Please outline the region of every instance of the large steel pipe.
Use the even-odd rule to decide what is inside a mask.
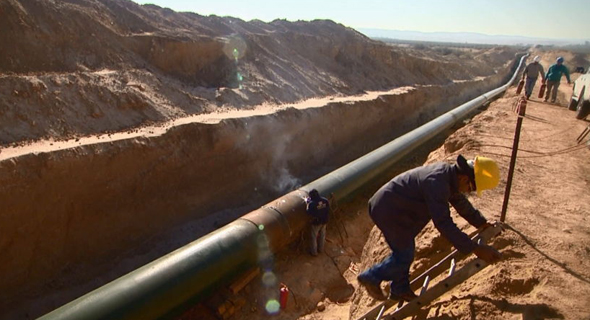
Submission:
[[[505,85],[490,91],[448,112],[412,131],[342,167],[314,181],[301,189],[307,191],[315,188],[323,194],[334,194],[335,199],[342,199],[347,197],[353,192],[389,168],[403,157],[419,146],[450,127],[477,108],[491,101],[503,93],[514,81],[525,60],[528,55],[524,55],[520,60],[519,64],[511,78]]]
[[[515,79],[527,55],[521,58],[519,65],[511,79],[503,86],[480,96],[452,110],[374,151],[293,192],[286,195],[185,246],[99,288],[45,315],[39,319],[153,319],[174,315],[221,284],[227,283],[242,271],[257,265],[262,265],[278,250],[298,236],[306,224],[305,204],[303,198],[311,188],[316,188],[323,194],[333,193],[336,199],[343,199],[388,168],[402,157],[484,104],[502,94]]]

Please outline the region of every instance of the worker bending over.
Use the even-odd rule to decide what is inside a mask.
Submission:
[[[382,232],[392,252],[385,260],[360,273],[357,279],[373,298],[380,300],[387,299],[380,286],[382,281],[391,281],[390,299],[409,301],[416,297],[410,287],[409,270],[414,258],[415,238],[431,219],[443,236],[449,240],[460,252],[467,254],[473,252],[480,258],[488,263],[497,262],[501,257],[500,252],[490,246],[475,243],[457,227],[450,215],[449,203],[455,208],[459,215],[476,228],[496,223],[492,221],[488,222],[480,212],[473,207],[464,194],[475,191],[480,195],[481,191],[497,187],[499,180],[499,170],[497,164],[491,159],[479,156],[469,162],[460,154],[455,164],[440,162],[412,169],[397,176],[380,188],[369,201],[369,214],[376,225]]]

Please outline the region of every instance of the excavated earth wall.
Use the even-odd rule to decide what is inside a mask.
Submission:
[[[405,92],[380,96],[374,100],[330,104],[316,108],[299,109],[293,107],[263,116],[228,119],[214,124],[194,123],[173,127],[161,136],[136,138],[77,147],[60,151],[32,154],[0,161],[0,202],[3,206],[0,245],[3,258],[0,268],[5,280],[0,285],[0,315],[25,310],[36,316],[47,312],[188,242],[193,240],[280,195],[343,165],[464,102],[502,84],[510,70],[485,79],[440,86],[408,87]]]
[[[0,319],[31,319],[54,309],[205,234],[295,188],[345,164],[446,111],[503,83],[510,71],[506,63],[518,55],[520,48],[487,46],[442,49],[438,46],[399,46],[372,40],[355,30],[330,20],[296,21],[276,20],[268,23],[174,11],[152,5],[139,5],[129,0],[1,0],[0,9],[0,41],[0,58],[0,258]],[[159,135],[170,123],[196,116],[262,109],[269,105],[280,106],[267,115],[176,125]],[[358,95],[397,88],[372,100],[352,99],[311,108],[281,107],[309,99]],[[39,141],[49,144],[73,143],[77,147],[35,149]]]

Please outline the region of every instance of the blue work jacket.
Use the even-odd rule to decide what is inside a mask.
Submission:
[[[442,235],[450,241],[460,252],[469,253],[477,246],[465,233],[460,230],[451,218],[449,204],[453,206],[460,215],[475,227],[479,227],[486,223],[486,219],[476,210],[465,196],[458,191],[458,173],[459,169],[456,165],[441,162],[416,168],[400,174],[384,185],[375,193],[369,201],[369,211],[373,220],[383,233],[390,246],[401,248],[406,248],[414,245],[414,239],[431,219]]]

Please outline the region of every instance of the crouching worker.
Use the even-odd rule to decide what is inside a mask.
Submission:
[[[412,169],[397,176],[380,188],[369,201],[369,213],[376,226],[380,229],[392,252],[384,261],[371,267],[358,275],[358,282],[365,287],[370,296],[379,300],[385,300],[386,296],[380,286],[382,281],[391,281],[390,299],[409,301],[416,297],[410,287],[409,276],[410,266],[414,259],[415,238],[431,219],[442,235],[450,241],[458,251],[467,254],[473,252],[480,258],[488,263],[492,263],[501,259],[501,253],[490,246],[476,244],[456,226],[450,215],[449,203],[453,206],[461,217],[477,228],[496,223],[487,221],[481,213],[473,207],[464,194],[475,191],[480,195],[482,190],[491,189],[499,184],[499,170],[497,164],[491,159],[479,156],[469,162],[460,154],[455,165],[441,162]]]
[[[309,193],[309,197],[306,200],[307,206],[306,211],[311,217],[311,244],[310,251],[311,255],[316,256],[323,251],[326,237],[326,228],[329,218],[330,208],[329,201],[325,198],[320,196],[320,195],[316,189],[312,189]]]

